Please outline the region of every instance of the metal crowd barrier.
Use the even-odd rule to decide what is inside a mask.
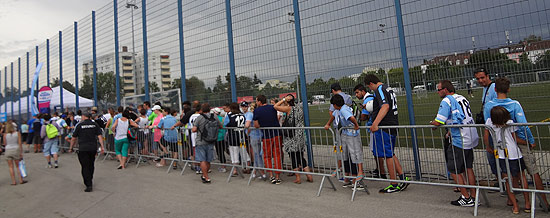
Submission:
[[[362,177],[344,176],[345,179],[355,179],[351,200],[353,201],[359,186],[368,194],[368,189],[362,180],[380,181],[405,184],[412,184],[431,185],[470,189],[470,194],[475,195],[474,215],[477,216],[480,193],[486,205],[490,204],[485,193],[486,190],[499,191],[504,190],[500,182],[500,174],[493,175],[488,161],[486,147],[482,140],[484,130],[488,126],[473,124],[471,125],[436,126],[431,125],[399,126],[380,126],[378,132],[379,136],[375,138],[369,130],[370,126],[361,126],[358,132],[361,139],[364,172],[368,172]],[[471,134],[478,134],[477,146],[470,151],[463,149],[448,150],[452,146],[452,135],[448,134],[449,128],[470,129]],[[464,174],[457,171],[451,173],[447,169],[447,159],[449,155],[453,157],[455,163],[459,162],[457,158],[462,158],[460,162],[466,162],[466,158],[473,156],[473,162],[471,170],[476,177],[468,176],[467,172],[463,175],[464,185],[456,184],[450,174]],[[393,162],[395,167],[400,163],[401,169],[393,168],[396,177],[392,180],[387,167],[389,160],[388,156],[395,157]],[[384,150],[384,144],[389,141],[393,141],[395,147]],[[344,167],[353,168],[353,161],[347,161],[348,167],[341,164],[340,171],[345,171]],[[398,179],[400,171],[411,180]],[[341,128],[337,134],[341,135],[343,131],[354,130],[350,128]],[[339,146],[342,145],[342,140],[349,140],[349,137],[339,137]],[[412,134],[416,134],[417,141],[413,142]],[[347,149],[339,149],[340,154]],[[500,167],[497,160],[497,172]],[[389,132],[393,134],[380,134]]]
[[[546,195],[550,193],[550,164],[549,159],[550,154],[548,151],[550,148],[550,123],[516,123],[505,126],[501,132],[500,139],[505,139],[507,130],[514,132],[515,136],[516,146],[509,144],[507,140],[500,140],[497,146],[502,152],[499,158],[505,160],[505,171],[507,175],[506,182],[511,193],[522,192],[526,195],[530,194],[530,209],[531,217],[535,217],[536,205],[539,205],[544,211],[548,212],[548,201]],[[518,164],[519,159],[511,160],[508,158],[510,153],[522,154],[522,161],[526,164]],[[514,187],[511,177],[517,172],[518,182],[521,182],[523,187]],[[534,144],[526,140],[527,144],[521,145],[518,139],[529,139],[532,133]],[[523,137],[517,136],[522,133]],[[529,199],[528,196],[525,200]],[[528,184],[534,184],[531,186]]]

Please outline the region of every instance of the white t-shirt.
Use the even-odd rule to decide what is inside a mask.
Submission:
[[[516,131],[518,127],[514,126],[510,126],[504,129],[505,128],[495,126],[492,122],[491,118],[490,118],[486,121],[486,125],[488,125],[493,128],[495,132],[497,141],[496,145],[502,141],[502,131],[505,131],[505,139],[506,147],[508,154],[508,158],[511,160],[516,160],[520,158],[522,158],[522,154],[516,143],[515,139],[513,137],[512,133]],[[501,149],[497,146],[498,150],[499,159],[505,159],[505,151]],[[512,120],[508,120],[506,124],[512,124],[513,122]]]
[[[196,118],[200,116],[201,115],[196,113],[192,115],[191,115],[189,120],[188,127],[190,129],[194,128],[193,127],[193,124]],[[196,143],[195,144],[196,140],[197,134],[196,132],[192,132],[191,135],[191,142],[193,147],[195,147]]]

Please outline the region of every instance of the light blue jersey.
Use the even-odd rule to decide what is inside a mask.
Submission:
[[[468,100],[462,96],[457,94],[447,96],[441,101],[437,116],[436,115],[435,121],[439,122],[439,123],[448,125],[467,124],[474,124]],[[479,137],[477,131],[474,127],[463,127],[461,128],[450,128],[451,137],[453,146],[460,148],[469,149],[476,147],[478,145]]]
[[[485,105],[486,103],[495,99],[497,99],[497,94],[495,88],[495,83],[492,83],[488,86],[490,87],[484,87],[483,91],[484,95],[483,97],[482,95],[482,104]]]
[[[484,105],[484,116],[486,122],[490,117],[490,112],[493,107],[498,106],[502,106],[510,112],[510,116],[514,123],[527,123],[527,121],[523,110],[519,102],[515,100],[508,98],[505,99],[495,99],[488,102]],[[534,138],[528,126],[518,126],[516,133],[517,136],[522,139],[527,141],[532,144],[534,143]]]
[[[341,127],[354,127],[353,121],[352,123],[349,119],[353,116],[352,109],[348,106],[347,105],[343,105],[340,110],[336,110],[336,109],[333,111],[334,121],[333,121],[335,126],[341,125]],[[344,129],[343,128],[342,133],[349,136],[358,136],[359,134],[359,130],[349,129]]]

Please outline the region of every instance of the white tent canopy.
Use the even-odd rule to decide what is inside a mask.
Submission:
[[[73,93],[63,88],[63,106],[66,108],[76,108],[76,95]],[[13,103],[14,115],[19,115],[19,101],[21,101],[21,113],[26,114],[28,106],[27,103],[27,98],[30,96],[26,96],[19,99]],[[53,93],[52,98],[50,104],[50,108],[59,107],[61,106],[60,95],[60,86],[52,87]],[[93,100],[89,99],[79,96],[79,107],[93,107]],[[7,107],[7,111],[8,117],[11,116],[11,108],[12,102],[6,102],[0,106],[0,112],[6,112],[6,105]],[[31,97],[31,101],[32,100],[36,102],[36,98]]]

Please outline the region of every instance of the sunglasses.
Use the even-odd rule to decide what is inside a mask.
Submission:
[[[438,92],[442,90],[444,90],[444,88],[440,89],[437,89]]]

